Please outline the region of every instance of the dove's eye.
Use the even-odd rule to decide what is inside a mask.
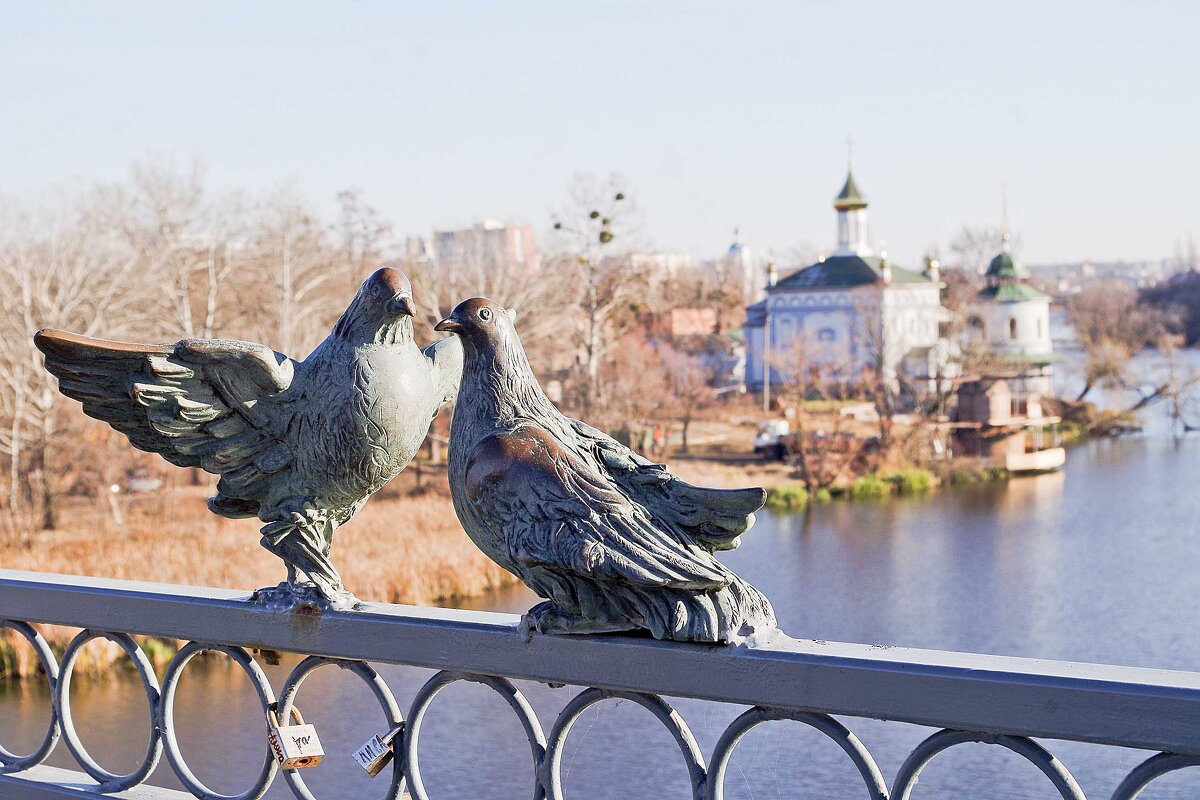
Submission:
[[[490,308],[484,307],[479,310],[478,315],[481,320],[487,322],[491,320],[492,316],[492,312]]]

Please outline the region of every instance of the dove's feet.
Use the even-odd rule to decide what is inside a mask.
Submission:
[[[361,603],[354,595],[342,588],[325,588],[310,582],[293,583],[285,581],[275,586],[262,588],[255,591],[251,597],[251,601],[275,611],[314,614],[319,614],[328,611],[344,611],[353,610]]]
[[[520,627],[528,642],[534,632],[545,634],[587,634],[617,632],[635,630],[638,626],[628,620],[609,617],[589,618],[579,614],[565,611],[551,601],[544,601],[530,609],[521,619]]]

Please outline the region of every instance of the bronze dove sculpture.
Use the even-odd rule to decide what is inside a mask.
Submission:
[[[258,517],[263,523],[261,545],[287,563],[287,582],[255,592],[255,599],[276,607],[347,608],[356,604],[329,558],[334,532],[363,506],[367,498],[405,468],[416,453],[440,407],[457,393],[462,361],[462,347],[452,336],[422,350],[415,345],[412,318],[415,313],[410,282],[402,272],[385,266],[367,278],[328,336],[302,361],[295,361],[263,345],[239,341],[188,339],[172,345],[124,344],[47,329],[34,337],[62,393],[81,402],[85,413],[110,424],[139,449],[157,453],[177,466],[200,467],[221,477],[208,509],[227,518]]]
[[[532,371],[508,312],[489,300],[475,297],[462,303],[435,329],[455,333],[464,343],[464,368],[449,444],[449,475],[454,507],[466,531],[483,552],[547,600],[527,612],[522,622],[528,632],[574,634],[645,629],[658,639],[722,642],[775,627],[775,615],[767,598],[714,558],[713,551],[734,548],[766,498],[763,489],[724,490],[695,487],[673,476],[664,466],[651,463],[596,429],[562,415],[545,396]]]

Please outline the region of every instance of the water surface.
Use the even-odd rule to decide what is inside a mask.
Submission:
[[[1146,436],[1092,442],[1071,450],[1062,473],[941,491],[913,499],[823,505],[799,516],[764,513],[740,550],[723,557],[774,600],[783,629],[800,637],[1200,671],[1200,639],[1195,630],[1200,603],[1200,493],[1200,434],[1174,439],[1154,424]],[[528,746],[507,705],[480,686],[453,686],[437,699],[422,733],[422,758],[430,797],[474,799],[528,797],[532,785]],[[573,732],[564,759],[566,792],[573,798],[687,797],[686,775],[674,744],[646,711],[626,703],[607,703],[588,712]],[[262,758],[257,703],[241,673],[215,662],[190,666],[177,696],[182,742],[195,771],[216,790],[233,793],[248,784]],[[774,723],[746,736],[733,760],[725,796],[733,798],[865,797],[841,751],[812,731],[792,723]],[[305,683],[299,706],[318,727],[329,756],[322,766],[305,774],[318,797],[374,797],[383,793],[349,759],[349,752],[381,727],[381,715],[366,689],[351,674],[323,669]],[[1055,793],[1034,768],[999,748],[971,744],[944,753],[926,769],[914,798],[1048,798]],[[139,685],[132,679],[77,685],[72,697],[86,744],[107,768],[129,770],[145,747],[146,711]],[[1145,753],[1073,743],[1047,742],[1092,798],[1105,798]],[[44,689],[35,684],[0,690],[0,737],[11,749],[31,745],[48,707]],[[869,748],[889,782],[906,755],[930,731],[916,726],[845,718]],[[724,727],[742,709],[690,701],[676,703],[707,755]],[[1143,795],[1144,800],[1193,800],[1200,795],[1200,768],[1162,779]],[[548,731],[563,704],[578,690],[521,683]],[[385,666],[380,669],[405,709],[430,671]],[[519,588],[474,602],[473,607],[519,611],[531,604],[530,595]],[[277,690],[294,660],[267,670]],[[151,782],[177,786],[163,763]],[[50,762],[73,766],[61,744]],[[291,796],[279,780],[268,797]]]

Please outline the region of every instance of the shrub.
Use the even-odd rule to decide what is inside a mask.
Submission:
[[[920,493],[927,491],[931,488],[934,482],[934,476],[929,470],[921,468],[904,468],[890,471],[880,476],[883,480],[893,484],[900,495],[908,495]]]
[[[985,479],[986,477],[984,470],[978,469],[963,468],[962,467],[950,469],[946,476],[946,481],[952,485],[963,485],[977,483]]]
[[[856,478],[849,486],[848,495],[853,499],[871,499],[887,497],[893,492],[895,485],[873,473]]]
[[[772,509],[784,511],[804,509],[809,503],[809,494],[803,486],[772,486],[768,491],[766,505]]]
[[[817,503],[824,504],[830,503],[833,499],[833,496],[831,492],[828,488],[819,488],[813,496],[812,500]]]

